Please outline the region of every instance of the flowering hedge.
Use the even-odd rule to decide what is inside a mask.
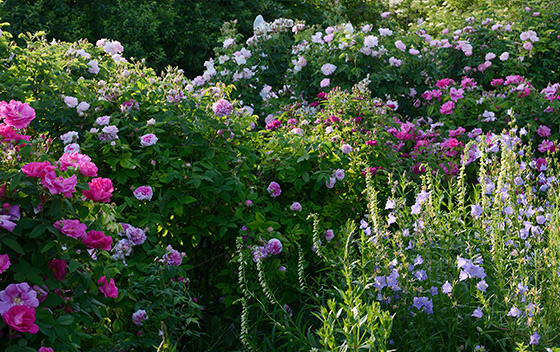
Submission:
[[[95,43],[48,42],[39,35],[29,35],[26,49],[15,45],[6,31],[0,38],[1,81],[0,106],[3,159],[0,182],[3,205],[0,246],[2,329],[8,349],[50,347],[59,350],[149,349],[241,349],[320,349],[334,350],[368,343],[377,348],[433,349],[446,343],[445,336],[455,336],[450,343],[474,348],[480,344],[509,351],[518,344],[556,345],[554,300],[542,292],[541,281],[556,290],[555,276],[531,276],[539,265],[522,266],[522,261],[541,253],[544,261],[554,263],[554,225],[533,226],[553,223],[555,178],[552,158],[557,146],[558,83],[548,82],[531,60],[554,49],[553,32],[506,23],[468,19],[467,27],[439,34],[405,33],[394,27],[388,14],[375,26],[342,24],[322,30],[286,19],[257,23],[254,36],[244,43],[228,23],[216,59],[206,62],[206,73],[190,82],[178,68],[159,74],[125,58],[125,48],[117,41],[102,39]],[[507,210],[500,204],[521,194],[528,198]],[[510,276],[523,286],[521,294],[501,280]],[[488,323],[467,322],[476,329],[461,328],[469,315]],[[502,223],[520,237],[502,237]]]

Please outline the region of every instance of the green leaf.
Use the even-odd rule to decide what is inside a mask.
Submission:
[[[71,325],[74,321],[74,317],[70,315],[65,315],[60,317],[56,320],[59,325]]]
[[[3,243],[15,251],[21,254],[24,254],[24,250],[23,249],[15,240],[9,238],[5,238],[1,240]]]

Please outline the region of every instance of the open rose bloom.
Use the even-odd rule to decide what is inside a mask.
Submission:
[[[34,109],[30,107],[28,103],[22,103],[18,101],[11,100],[9,104],[4,101],[0,101],[0,119],[3,119],[4,123],[9,126],[19,129],[26,128],[29,124],[36,116]]]

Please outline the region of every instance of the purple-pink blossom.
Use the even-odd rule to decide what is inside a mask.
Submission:
[[[212,108],[215,115],[219,117],[229,116],[233,111],[233,107],[231,103],[228,101],[224,99],[220,99],[212,105]]]
[[[453,113],[453,108],[454,110],[455,106],[454,102],[450,101],[449,101],[445,103],[440,107],[440,113],[444,114],[448,114],[448,115]]]
[[[139,326],[143,325],[143,321],[148,319],[148,316],[146,311],[144,310],[137,310],[132,316],[132,320],[134,324]]]
[[[273,238],[269,240],[265,248],[267,253],[272,255],[276,255],[280,253],[282,251],[283,247],[281,241],[275,238]]]
[[[267,192],[274,198],[279,196],[282,192],[280,185],[277,182],[273,181],[272,181],[267,188]]]
[[[24,305],[31,308],[36,308],[39,304],[37,297],[37,292],[30,287],[28,283],[24,282],[23,283],[13,284],[8,285],[4,290],[0,292],[0,314],[2,315],[8,311],[12,306],[20,305]]]
[[[141,201],[149,201],[151,200],[153,195],[153,191],[151,187],[149,186],[141,186],[137,188],[136,188],[133,193],[136,199],[140,200]]]

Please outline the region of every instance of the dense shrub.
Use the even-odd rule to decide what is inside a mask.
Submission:
[[[119,42],[103,39],[95,43],[50,41],[41,33],[22,37],[26,46],[19,46],[5,30],[0,38],[0,91],[4,158],[0,178],[4,199],[0,247],[13,264],[2,275],[0,290],[24,281],[46,287],[47,299],[69,298],[51,308],[51,301],[18,305],[36,309],[39,330],[16,335],[8,314],[2,327],[11,349],[47,346],[78,350],[130,349],[191,350],[340,350],[366,348],[416,350],[461,349],[522,350],[531,345],[552,347],[557,344],[558,234],[556,161],[559,86],[552,81],[555,71],[538,71],[531,60],[540,53],[548,56],[555,30],[534,31],[521,25],[468,19],[471,26],[432,36],[420,29],[412,34],[400,30],[391,15],[382,14],[380,23],[369,25],[334,24],[324,30],[285,18],[259,24],[247,42],[231,22],[225,23],[215,57],[206,61],[204,74],[190,81],[182,70],[170,68],[160,74],[123,54],[127,52]],[[72,219],[82,221],[102,243],[94,261],[86,247],[92,240],[74,241],[56,221]],[[54,176],[27,177],[29,162],[51,162]],[[33,108],[36,114],[25,130],[10,111],[18,106],[26,117]],[[66,169],[64,161],[80,158],[79,166]]]

